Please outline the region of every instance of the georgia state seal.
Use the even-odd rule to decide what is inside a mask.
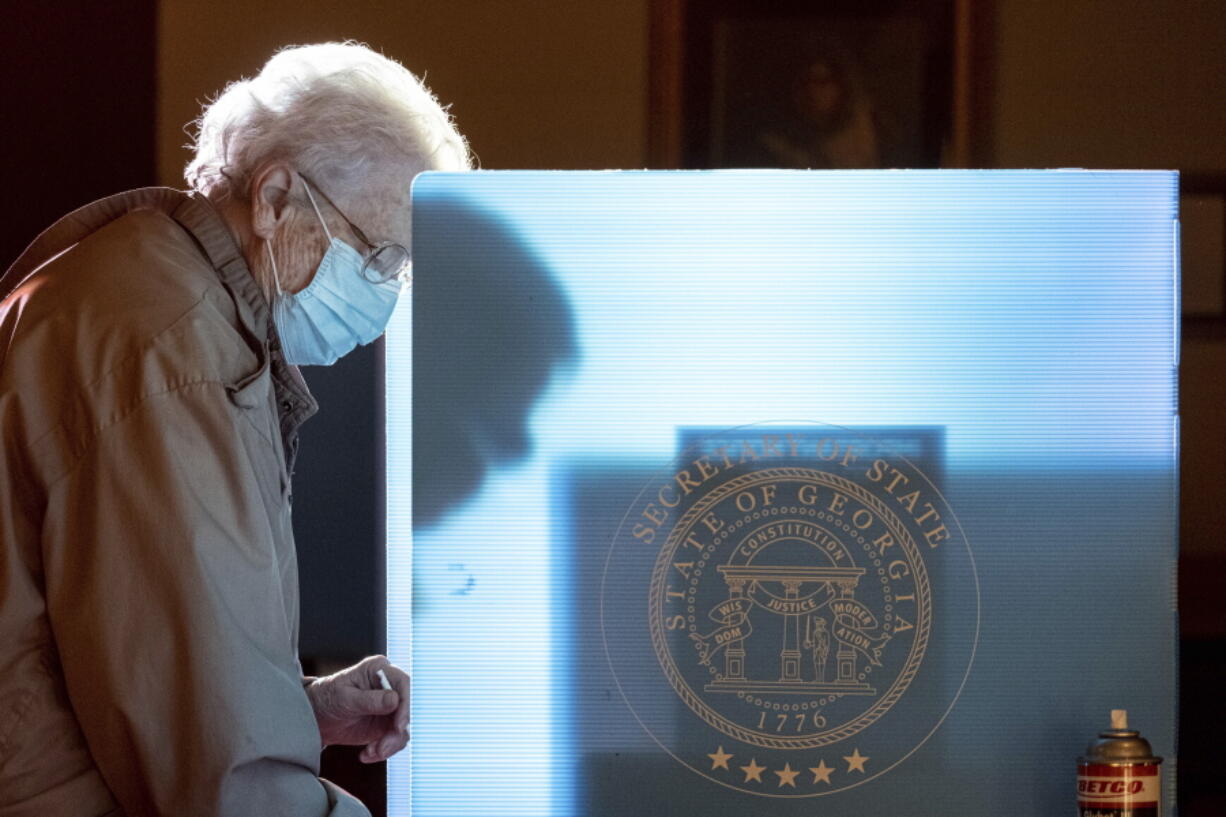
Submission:
[[[898,764],[927,741],[953,706],[970,667],[978,631],[978,587],[969,545],[930,471],[938,468],[940,430],[892,430],[885,437],[817,426],[780,428],[754,427],[691,436],[684,460],[642,494],[627,515],[609,553],[602,593],[602,625],[613,672],[633,713],[658,743],[684,765],[719,784],[760,795],[811,798],[870,781]],[[628,631],[625,607],[645,603],[647,633]],[[906,447],[911,458],[893,452]]]

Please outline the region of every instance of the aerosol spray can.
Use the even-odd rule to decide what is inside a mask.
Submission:
[[[1126,710],[1111,710],[1111,729],[1100,733],[1098,738],[1090,743],[1085,756],[1078,759],[1078,805],[1080,817],[1160,817],[1161,802],[1159,765],[1163,759],[1154,755],[1149,742],[1140,736],[1138,731],[1128,729]]]

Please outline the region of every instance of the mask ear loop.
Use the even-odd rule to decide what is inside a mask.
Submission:
[[[279,297],[284,294],[279,283],[279,278],[274,256],[271,248],[271,244],[269,240],[265,240],[265,246],[274,277],[274,282],[276,289],[276,293]]]

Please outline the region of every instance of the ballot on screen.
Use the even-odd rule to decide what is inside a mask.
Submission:
[[[1178,180],[1175,173],[1072,171],[661,172],[490,172],[422,175],[414,185],[413,283],[387,334],[388,648],[393,660],[413,670],[412,750],[388,765],[391,815],[667,815],[1056,814],[1075,808],[1075,760],[1114,709],[1125,709],[1161,756],[1167,813],[1175,802]]]

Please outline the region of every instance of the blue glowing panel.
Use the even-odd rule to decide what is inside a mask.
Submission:
[[[1177,174],[1161,172],[1015,171],[769,172],[426,173],[414,185],[414,290],[395,315],[387,343],[388,641],[391,658],[414,669],[413,752],[388,764],[391,815],[671,815],[1052,814],[1073,810],[1075,758],[1121,707],[1163,757],[1166,812],[1174,805],[1176,668]]]

